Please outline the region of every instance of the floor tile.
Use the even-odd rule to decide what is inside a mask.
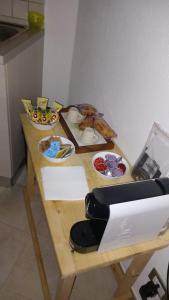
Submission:
[[[24,203],[23,193],[22,188],[16,185],[8,189],[2,194],[0,194],[0,222],[4,222],[6,224],[21,230],[24,230],[27,223],[27,218]]]
[[[8,292],[10,291],[1,290],[3,291],[0,291],[0,300],[31,300],[29,299],[24,297],[24,296],[16,294],[16,293],[12,291]]]
[[[1,223],[0,224],[0,274],[0,287],[2,286],[12,270],[17,260],[20,256],[24,248],[27,241],[27,238],[25,234],[14,229]]]
[[[99,300],[107,300],[112,299],[113,295],[117,285],[110,267],[92,271],[85,274],[82,274],[77,277],[76,283],[74,287],[73,293],[70,300],[92,300],[96,298]],[[52,295],[53,300],[56,292],[57,284],[58,270],[56,260],[51,241],[49,234],[48,228],[45,220],[43,212],[41,210],[41,206],[40,201],[36,208],[36,215],[38,216],[37,229],[39,235],[39,239],[41,247],[44,260],[45,269],[47,273],[49,283],[49,287]],[[38,197],[37,200],[38,203]]]
[[[24,203],[22,189],[23,187],[20,180],[20,183],[11,188],[0,189],[0,265],[1,270],[0,275],[0,300],[43,300],[43,295],[32,242],[27,219]],[[112,300],[116,285],[114,277],[110,268],[104,268],[79,275],[76,281],[71,298],[71,300],[94,300],[95,298],[98,300]],[[41,204],[37,195],[32,203],[33,212],[36,222],[44,263],[50,290],[52,296],[52,300],[54,300],[57,287],[58,270],[55,255]]]
[[[25,248],[19,260],[13,269],[8,278],[5,285],[5,290],[12,290],[17,294],[22,295],[27,298],[31,300],[43,300],[43,296],[41,286],[40,280],[34,253],[32,243],[28,243],[28,244]]]
[[[49,288],[51,295],[52,299],[55,299],[56,290],[57,286],[57,281],[59,272],[58,270],[55,253],[54,252],[52,243],[48,232],[48,228],[45,227],[48,225],[44,224],[42,228],[46,230],[42,232],[44,233],[42,235],[40,232],[39,236],[39,240],[45,269],[47,277]],[[42,227],[42,222],[40,224]]]
[[[37,195],[35,194],[33,201],[31,203],[32,210],[34,219],[36,224],[41,223],[41,221],[44,222],[45,216],[41,202],[39,195]]]
[[[26,174],[27,170],[25,164],[22,168],[22,170],[21,170],[16,182],[17,185],[25,186],[27,173]]]
[[[1,196],[4,192],[5,194],[5,191],[9,188],[0,186],[0,194]]]
[[[113,299],[113,295],[117,286],[111,269],[109,267],[95,270],[82,274],[79,275],[76,280],[71,297],[71,300],[95,300],[93,299],[102,300],[111,300]]]

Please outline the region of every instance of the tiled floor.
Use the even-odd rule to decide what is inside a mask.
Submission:
[[[22,189],[25,181],[25,172],[23,172],[16,185],[11,188],[4,188],[0,187],[0,300],[43,300],[42,290],[34,254],[33,247],[26,215],[23,199]],[[78,277],[70,300],[112,300],[116,284],[112,272],[110,268],[105,268],[103,269],[95,270],[79,276]],[[57,267],[50,239],[41,208],[37,196],[33,204],[33,208],[37,226],[46,270],[50,289],[52,297],[54,300],[57,286]]]

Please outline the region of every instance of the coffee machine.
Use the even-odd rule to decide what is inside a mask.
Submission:
[[[93,251],[108,251],[116,248],[123,247],[139,243],[139,242],[155,238],[158,234],[162,234],[168,228],[169,208],[169,178],[165,177],[166,178],[161,178],[128,183],[120,185],[116,185],[100,188],[96,188],[91,192],[86,195],[85,202],[85,207],[86,219],[76,223],[72,227],[70,231],[70,244],[73,250],[83,253],[87,253]]]

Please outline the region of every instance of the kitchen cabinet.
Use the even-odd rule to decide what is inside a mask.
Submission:
[[[10,16],[12,15],[12,11],[11,0],[1,0],[0,3],[0,15]]]
[[[1,77],[0,86],[0,103],[1,107],[0,112],[0,121],[1,119],[0,133],[0,185],[8,186],[14,183],[21,166],[25,161],[25,149],[19,114],[23,111],[23,106],[21,102],[21,98],[27,98],[35,100],[37,96],[41,96],[42,90],[42,78],[43,56],[43,32],[33,33],[31,38],[29,33],[23,39],[18,46],[18,40],[15,46],[5,53],[2,57],[1,54],[1,46],[0,49],[0,79]],[[2,52],[5,52],[5,49],[9,50],[7,42]],[[14,38],[11,44],[14,45]],[[17,39],[20,39],[19,35]]]
[[[28,1],[14,0],[13,1],[13,15],[12,15],[13,17],[27,19],[28,9]]]
[[[44,12],[44,5],[43,5],[39,3],[31,2],[30,0],[29,5],[29,10],[34,11],[36,11],[43,14]]]
[[[35,1],[27,0],[0,0],[0,16],[5,16],[13,18],[27,20],[27,15],[29,10],[31,10],[36,11],[40,13],[44,13],[44,0],[33,0]]]

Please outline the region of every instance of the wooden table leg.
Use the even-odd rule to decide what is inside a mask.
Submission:
[[[41,281],[42,289],[44,297],[44,300],[51,300],[50,293],[48,285],[47,279],[43,262],[42,254],[41,253],[40,246],[36,230],[36,228],[32,212],[31,207],[31,205],[29,197],[27,190],[24,190],[24,197],[26,210],[29,224],[32,237],[33,244],[38,268]]]
[[[62,279],[63,278],[59,278],[59,281],[57,287],[56,299],[54,300],[66,300],[70,299],[71,294],[73,287],[75,283],[76,277],[77,276],[73,275],[71,276],[70,276],[66,278]]]
[[[141,272],[144,268],[147,263],[152,256],[154,252],[150,252],[143,254],[139,254],[134,257],[126,272],[121,280],[118,284],[118,286],[113,298],[113,300],[127,299],[126,296],[126,295],[130,295],[132,285],[133,285]]]
[[[29,199],[32,200],[34,194],[35,184],[35,175],[32,162],[30,154],[30,153],[28,150],[27,157],[27,179],[26,186],[27,192],[29,196]]]
[[[31,200],[33,199],[35,187],[35,175],[31,158],[30,153],[28,150],[27,163],[27,178],[26,189],[24,189],[24,196],[25,204],[28,220],[29,225],[32,237],[33,244],[37,263],[38,268],[41,281],[43,294],[44,296],[44,300],[51,300],[48,284],[44,266],[38,238],[35,224],[32,212],[31,204]]]

